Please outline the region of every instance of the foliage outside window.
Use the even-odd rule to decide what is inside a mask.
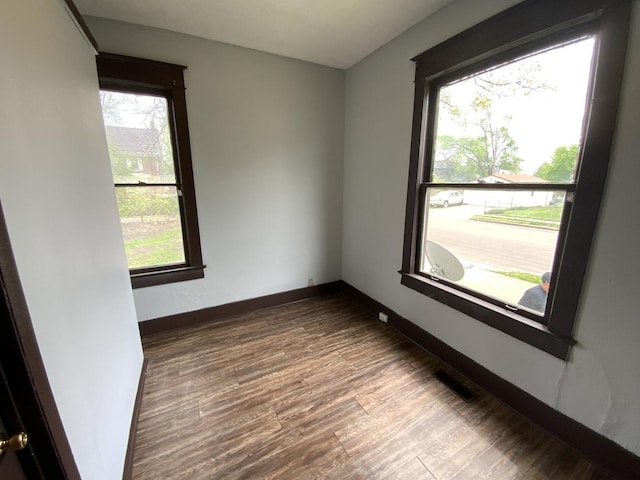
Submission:
[[[563,359],[573,343],[571,336],[604,183],[613,135],[626,42],[629,3],[604,1],[570,2],[560,12],[551,1],[530,0],[486,21],[416,57],[416,92],[402,277],[403,284]]]
[[[98,70],[101,90],[100,95],[118,206],[128,262],[134,288],[203,277],[203,270],[199,240],[191,164],[183,76],[184,67],[121,56],[102,54],[98,58]]]

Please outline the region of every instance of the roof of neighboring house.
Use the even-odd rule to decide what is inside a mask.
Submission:
[[[491,179],[502,181],[505,183],[548,183],[548,181],[538,177],[532,175],[524,174],[494,174],[487,177],[485,177],[479,180],[481,182],[491,182]]]
[[[116,126],[106,126],[106,132],[109,145],[124,151],[146,156],[160,156],[162,153],[162,149],[158,131],[154,129]]]

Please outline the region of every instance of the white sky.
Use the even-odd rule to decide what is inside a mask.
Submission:
[[[167,122],[167,102],[165,98],[146,94],[125,93],[116,91],[102,90],[101,97],[104,109],[104,102],[110,103],[112,107],[117,107],[118,117],[104,117],[104,121],[107,126],[118,126],[134,128],[150,128],[152,118],[156,123],[156,128],[158,121]],[[149,115],[149,112],[155,111],[157,115]]]
[[[508,115],[512,115],[510,122],[495,122],[496,125],[505,124],[519,147],[518,154],[525,161],[521,164],[522,172],[532,174],[543,163],[550,160],[553,153],[557,147],[580,143],[594,39],[590,38],[521,60],[518,64],[529,62],[539,62],[542,68],[538,78],[554,88],[532,93],[527,96],[522,95],[501,100],[493,109],[496,121]],[[472,78],[443,88],[464,112],[474,97],[477,88]],[[471,126],[466,130],[451,119],[441,107],[438,122],[438,135],[466,136],[473,137],[479,136],[478,131]],[[510,64],[493,71],[499,75],[501,71],[506,71],[515,65]]]

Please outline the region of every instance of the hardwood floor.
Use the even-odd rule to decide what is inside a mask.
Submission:
[[[597,479],[609,476],[468,381],[448,371],[478,396],[468,404],[432,376],[435,371],[446,367],[343,295],[308,300],[208,324],[144,337],[145,356],[150,360],[135,445],[133,477],[137,479],[296,479],[315,478],[354,479]]]

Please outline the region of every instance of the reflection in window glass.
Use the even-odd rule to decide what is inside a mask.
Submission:
[[[590,37],[529,56],[441,87],[439,93],[436,141],[434,147],[433,182],[458,183],[470,182],[503,183],[502,176],[525,175],[516,181],[536,181],[543,180],[559,183],[573,182],[582,129],[594,42]]]
[[[534,313],[543,315],[547,293],[540,294],[541,275],[552,270],[565,195],[564,191],[467,189],[459,190],[447,190],[440,188],[428,188],[422,241],[423,249],[421,271],[433,277],[442,278],[480,294],[514,306],[525,307]],[[535,289],[528,297],[537,293],[535,304],[522,296],[530,289]]]

